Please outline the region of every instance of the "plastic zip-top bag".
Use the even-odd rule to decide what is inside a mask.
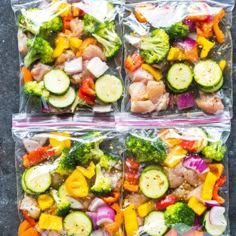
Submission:
[[[59,122],[57,117],[48,117],[17,115],[13,116],[13,133],[16,144],[16,161],[18,185],[18,205],[22,220],[18,231],[31,230],[42,235],[49,235],[53,233],[85,236],[90,235],[156,235],[160,236],[177,235],[220,235],[229,236],[228,203],[228,167],[226,143],[230,132],[230,116],[215,117],[205,122],[198,119],[190,119],[185,121],[176,119],[154,120],[150,119],[142,120],[127,116],[95,118],[91,117],[83,117],[65,118]]]
[[[37,113],[45,112],[53,114],[66,113],[72,113],[80,111],[107,112],[116,111],[120,111],[120,99],[123,94],[123,82],[121,74],[121,54],[122,50],[121,19],[123,10],[122,1],[93,0],[75,1],[51,0],[53,1],[36,0],[19,2],[19,1],[12,0],[12,7],[15,13],[18,30],[18,46],[21,71],[20,76],[20,112]]]
[[[229,1],[147,1],[142,2],[138,1],[128,1],[125,8],[123,24],[125,53],[124,54],[124,65],[126,72],[126,82],[122,110],[138,114],[145,113],[151,113],[153,117],[163,116],[173,114],[193,113],[200,111],[204,114],[216,114],[226,111],[232,112],[232,52],[233,46],[230,29],[232,22],[232,10],[235,2]]]

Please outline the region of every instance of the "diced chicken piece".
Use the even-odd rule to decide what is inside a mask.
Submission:
[[[137,69],[136,71],[132,72],[131,71],[128,75],[131,81],[134,82],[138,82],[142,81],[142,82],[146,83],[150,80],[154,80],[153,76],[149,73],[141,68]]]
[[[62,55],[58,57],[56,61],[56,65],[60,65],[65,63],[66,61],[70,61],[75,58],[76,58],[76,57],[73,51],[69,50],[67,50],[61,54]],[[63,67],[64,69],[64,64]]]
[[[129,195],[125,198],[124,203],[124,205],[127,206],[130,204],[134,204],[137,207],[148,201],[148,198],[144,195],[140,193],[134,193]]]
[[[20,204],[20,210],[24,210],[27,211],[30,216],[35,219],[38,219],[40,215],[40,208],[38,206],[36,199],[33,198],[26,195],[25,195],[23,199]]]
[[[89,61],[87,65],[87,69],[97,78],[104,74],[107,70],[109,68],[106,63],[102,61],[99,57],[95,57],[93,58]]]
[[[195,171],[190,169],[186,169],[185,167],[185,171],[183,173],[184,179],[191,185],[195,187],[199,186],[199,185],[203,184],[204,180],[201,178],[200,174],[199,174]]]
[[[158,101],[158,103],[156,105],[156,110],[159,111],[166,110],[168,107],[170,98],[169,93],[164,93],[166,94],[162,95]]]
[[[75,74],[82,72],[83,67],[82,62],[82,57],[78,57],[80,58],[76,58],[70,61],[66,62],[65,63],[64,67],[64,71],[68,74],[72,75]]]
[[[44,75],[49,71],[51,70],[51,66],[46,65],[41,63],[38,63],[34,65],[31,71],[31,73],[33,77],[36,81],[40,81],[43,80]]]
[[[145,100],[147,101],[131,101],[131,112],[138,113],[146,113],[154,111],[156,108],[156,106],[149,100]]]
[[[131,99],[131,101],[140,101],[147,100],[148,96],[147,98],[147,92],[146,85],[142,82],[136,82],[132,83],[129,87],[129,92]]]
[[[195,188],[186,182],[184,182],[184,183],[172,192],[172,194],[178,198],[178,199],[182,200],[187,201],[189,194],[189,193]]]
[[[200,92],[200,96],[196,99],[196,103],[199,108],[203,111],[207,113],[214,114],[222,112],[224,110],[224,106],[219,95],[215,93],[209,94],[207,94]]]
[[[106,61],[106,58],[102,50],[99,46],[95,45],[92,45],[92,44],[88,46],[83,52],[82,56],[83,60],[89,60],[95,57],[99,57],[102,61]]]
[[[26,54],[28,51],[27,42],[28,38],[26,34],[20,29],[19,28],[17,36],[18,40],[18,49],[21,54]]]
[[[23,143],[25,148],[27,152],[30,152],[43,146],[46,142],[48,138],[47,134],[38,134],[30,138],[27,138],[23,139]]]
[[[163,81],[154,81],[151,80],[147,82],[147,95],[150,100],[155,104],[156,104],[162,95],[166,93],[166,90],[165,85]]]
[[[72,34],[74,37],[78,37],[80,38],[83,32],[84,24],[84,22],[83,21],[78,19],[79,18],[76,18],[70,21],[70,28],[72,32]]]

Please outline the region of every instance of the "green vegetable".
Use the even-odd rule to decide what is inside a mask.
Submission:
[[[23,88],[24,92],[28,95],[32,95],[39,96],[45,99],[46,100],[48,100],[49,95],[50,95],[49,91],[46,90],[44,86],[44,82],[43,81],[39,82],[35,81],[31,81],[27,83],[26,83]]]
[[[50,191],[51,194],[53,198],[56,203],[57,210],[56,211],[56,215],[59,216],[63,216],[67,215],[70,209],[71,203],[65,199],[63,199],[59,198],[58,193],[58,191],[54,189]]]
[[[111,181],[109,176],[105,176],[102,171],[101,167],[98,163],[96,166],[96,176],[95,183],[91,188],[91,192],[95,194],[102,195],[108,194],[108,193],[112,191]]]
[[[68,150],[67,148],[63,150],[60,156],[56,161],[57,163],[57,167],[55,171],[57,173],[61,175],[68,175],[73,172],[77,164],[77,161],[76,161],[74,156],[69,154],[69,148]]]
[[[100,148],[99,146],[103,139],[101,133],[97,131],[90,131],[92,132],[88,132],[82,136],[76,139],[78,140],[74,142],[72,150],[70,154],[71,158],[74,158],[79,164],[83,164],[87,163],[90,159],[94,158],[96,159],[100,158],[103,154],[103,152]]]
[[[106,57],[109,58],[113,56],[117,53],[121,46],[121,40],[119,36],[115,30],[115,26],[114,22],[105,22],[101,24],[100,24],[97,29],[92,35],[96,38],[99,43],[103,45],[103,50]]]
[[[179,22],[178,22],[174,24],[167,29],[166,29],[169,36],[171,40],[177,40],[185,38],[190,32],[189,27],[186,25],[181,21]]]
[[[161,61],[165,58],[168,53],[170,46],[169,41],[169,37],[167,33],[162,29],[156,29],[152,31],[150,36],[145,36],[141,38],[141,43],[140,47],[141,51],[141,54],[145,61],[146,62],[149,64],[157,63]]]
[[[20,15],[18,17],[18,24],[20,28],[24,31],[26,31],[30,32],[35,35],[40,35],[41,37],[48,38],[53,32],[57,32],[62,30],[63,25],[61,17],[57,16],[55,16],[47,17],[51,19],[45,22],[41,21],[43,13],[45,13],[43,11],[37,8],[31,8],[27,10],[22,10]]]
[[[83,31],[85,35],[91,34],[95,32],[93,31],[95,31],[97,26],[99,23],[99,21],[95,18],[92,16],[88,14],[84,14],[86,15],[83,18],[84,26]]]
[[[218,161],[222,161],[223,158],[226,151],[226,147],[222,142],[220,139],[219,141],[210,143],[205,147],[202,150],[202,154],[207,158],[212,159]]]
[[[167,151],[165,146],[163,142],[159,139],[155,137],[147,136],[139,137],[132,135],[130,135],[126,140],[126,144],[128,151],[135,155],[137,159],[137,161],[141,162],[145,162],[150,161],[159,162],[164,161],[167,155]]]
[[[186,204],[181,202],[177,202],[172,205],[168,206],[165,212],[164,211],[164,216],[166,224],[170,227],[174,227],[176,225],[181,224],[183,228],[182,231],[185,231],[185,227],[187,231],[188,226],[192,226],[194,223],[195,218],[195,214],[193,210]]]
[[[109,154],[105,154],[100,157],[99,165],[103,168],[107,170],[111,170],[111,168],[112,168],[117,164],[119,160],[115,157]]]
[[[53,62],[52,53],[53,55],[53,49],[48,41],[47,41],[41,37],[36,37],[32,39],[30,39],[27,41],[27,45],[30,50],[29,51],[26,55],[24,59],[24,64],[27,68],[28,67],[34,62],[38,60],[43,63],[46,64]]]

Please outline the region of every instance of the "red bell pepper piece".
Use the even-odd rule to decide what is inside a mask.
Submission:
[[[181,147],[187,150],[192,151],[193,151],[193,147],[194,147],[195,140],[181,140],[180,145]]]
[[[126,165],[128,169],[133,169],[137,171],[139,170],[140,164],[140,163],[130,158],[127,158],[125,162]]]
[[[23,159],[23,165],[25,168],[29,168],[31,166],[42,162],[48,158],[55,156],[55,151],[51,145],[48,146],[42,147],[41,147],[29,153],[24,155],[22,159]]]
[[[79,91],[78,96],[82,99],[84,100],[89,104],[93,105],[95,102],[95,97],[94,96],[90,96],[84,93],[79,89]]]
[[[225,202],[225,198],[224,200],[221,196],[218,195],[219,188],[225,183],[227,178],[225,177],[227,176],[224,176],[222,177],[216,181],[213,191],[213,198],[211,198],[221,204],[222,204]]]
[[[125,174],[125,178],[129,183],[134,184],[138,184],[139,176],[139,174],[137,173],[126,172]]]
[[[70,30],[70,21],[74,19],[72,16],[64,16],[63,19],[63,30]]]
[[[81,85],[80,89],[83,93],[88,95],[91,96],[95,96],[96,92],[95,91],[95,87],[94,82],[92,78],[89,77],[87,78],[82,81],[82,85]]]
[[[21,210],[22,214],[25,219],[26,220],[27,220],[32,227],[35,227],[36,226],[36,222],[35,219],[32,218],[29,214],[27,210]]]
[[[140,68],[144,61],[141,55],[136,51],[131,55],[128,55],[125,61],[125,66],[128,71],[133,72],[139,68]]]
[[[168,195],[161,199],[157,201],[155,206],[156,210],[161,210],[165,209],[169,206],[173,204],[177,201],[177,198],[173,195],[169,194],[171,195]]]

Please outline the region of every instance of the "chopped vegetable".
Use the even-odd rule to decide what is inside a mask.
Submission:
[[[227,63],[226,60],[220,60],[219,65],[222,71],[224,71],[225,68]]]
[[[33,77],[30,70],[26,67],[23,66],[21,70],[22,75],[24,83],[25,84],[33,80]]]
[[[217,178],[213,173],[209,172],[208,172],[204,183],[203,186],[201,194],[202,199],[205,200],[211,200],[213,196],[213,191]]]
[[[41,210],[45,210],[52,206],[54,202],[54,201],[51,195],[49,194],[42,194],[38,196],[37,201],[39,206]]]
[[[149,136],[141,136],[139,137],[132,135],[126,139],[126,144],[128,151],[135,155],[136,155],[136,157],[137,161],[141,162],[152,161],[156,162],[163,161],[165,160],[167,153],[166,148],[163,142],[159,139]]]
[[[200,56],[201,59],[205,59],[208,55],[211,49],[214,48],[215,44],[215,42],[212,42],[205,38],[201,36],[198,36],[197,39],[197,43],[202,46],[202,48]]]
[[[58,58],[64,51],[64,50],[69,48],[69,42],[67,37],[59,35],[59,37],[58,35],[55,39],[55,47],[53,51],[52,57],[54,58]]]
[[[104,175],[102,171],[101,167],[98,163],[96,166],[96,177],[94,185],[91,187],[91,191],[95,194],[102,195],[110,193],[112,190],[111,181],[109,177]]]
[[[115,30],[115,26],[114,22],[105,22],[101,24],[100,24],[96,30],[92,35],[96,38],[99,43],[102,44],[104,53],[107,58],[113,57],[119,50],[121,46],[121,40],[119,36]]]
[[[40,163],[46,160],[47,159],[55,156],[55,152],[52,147],[52,146],[49,145],[49,146],[42,147],[29,153],[24,155],[23,158],[23,166],[26,168],[28,168],[32,166]]]
[[[109,205],[114,203],[118,201],[120,197],[120,193],[115,191],[113,191],[109,194],[110,195],[105,197],[101,197],[103,201],[107,204],[109,204]]]
[[[186,38],[187,36],[190,32],[188,25],[184,24],[181,20],[180,22],[178,22],[172,25],[167,30],[167,32],[171,40],[176,40]]]
[[[216,179],[219,179],[223,173],[224,169],[224,165],[221,163],[215,163],[213,164],[208,164],[208,167],[211,172],[218,178]]]
[[[212,199],[216,201],[221,204],[223,204],[225,201],[225,199],[218,195],[219,188],[223,186],[226,181],[226,176],[224,176],[222,177],[216,181],[215,185],[213,189],[213,195]]]
[[[76,169],[80,171],[86,178],[91,179],[95,174],[95,165],[93,161],[92,160],[87,168],[85,168],[81,166],[77,166]]]
[[[85,14],[83,18],[84,26],[84,34],[86,35],[91,34],[95,32],[97,25],[98,27],[99,21],[97,19],[92,16],[88,14]]]
[[[33,95],[41,97],[47,101],[49,97],[50,94],[48,90],[45,89],[44,84],[43,82],[39,82],[39,83],[36,81],[31,81],[27,83],[26,83],[23,88],[24,91],[26,95]]]
[[[82,81],[82,86],[81,84],[80,90],[82,93],[87,95],[88,96],[95,96],[96,92],[95,94],[95,87],[93,79],[89,77],[88,77]]]
[[[221,140],[218,141],[209,143],[206,147],[203,148],[202,153],[206,158],[212,159],[218,161],[219,161],[223,160],[226,150],[226,146],[223,144]]]
[[[98,207],[97,212],[97,224],[98,226],[103,224],[106,223],[113,223],[115,219],[115,211],[110,206],[106,205],[101,205],[103,206]]]
[[[85,49],[90,45],[95,45],[97,44],[97,40],[96,39],[92,37],[89,37],[84,40],[82,42],[76,54],[77,57],[81,57]]]
[[[147,21],[147,20],[142,14],[138,8],[137,6],[134,10],[134,14],[137,20],[141,23],[146,23]]]
[[[188,92],[178,95],[177,96],[176,100],[177,106],[179,110],[182,110],[194,107],[195,106],[195,102],[194,93],[192,92]]]
[[[142,217],[142,218],[147,216],[150,212],[154,210],[154,203],[153,201],[150,201],[146,202],[138,207],[137,210],[139,216]]]
[[[222,20],[225,15],[225,12],[223,8],[222,8],[219,13],[218,13],[214,16],[213,23],[214,21],[213,26],[213,30],[215,35],[218,42],[222,44],[223,43],[225,42],[225,36],[222,30],[220,29],[219,24],[221,20]]]
[[[128,71],[133,72],[139,68],[140,68],[143,63],[143,59],[139,53],[135,51],[133,54],[128,56],[125,60],[125,66]]]
[[[176,196],[170,194],[168,195],[167,195],[156,202],[155,207],[156,210],[161,210],[165,209],[169,206],[175,203],[177,200]]]
[[[193,169],[193,170],[198,172],[199,173],[203,173],[207,171],[208,170],[208,166],[207,164],[199,155],[195,154],[192,154],[188,156],[184,159],[183,164],[183,166],[186,168]]]
[[[138,230],[139,226],[138,225],[137,214],[136,216],[135,206],[132,204],[129,205],[129,206],[124,209],[124,219],[125,229],[127,236],[134,236]]]
[[[224,216],[225,211],[225,207],[217,206],[213,206],[215,207],[212,207],[209,213],[209,219],[211,224],[217,226],[226,226],[227,224],[226,220]]]
[[[38,224],[38,227],[41,229],[50,230],[54,230],[61,231],[63,228],[62,222],[62,218],[58,216],[54,216],[49,214],[44,213],[43,212],[40,216]]]
[[[167,33],[162,29],[156,29],[151,32],[150,36],[143,36],[141,39],[141,43],[140,47],[141,51],[141,54],[144,59],[145,62],[149,64],[158,63],[161,61],[165,58],[169,51],[170,44],[169,43],[169,37]]]
[[[139,185],[137,184],[132,184],[130,183],[126,180],[123,185],[124,189],[130,192],[138,192],[139,188]]]
[[[22,222],[21,223],[18,230],[18,236],[39,236],[39,234],[35,228],[33,227],[32,226],[27,220],[25,220]]]
[[[186,57],[184,52],[185,51],[177,47],[171,47],[168,54],[167,59],[169,61],[182,61],[186,59]]]
[[[146,64],[142,64],[141,68],[145,70],[149,73],[154,77],[154,79],[158,81],[162,79],[162,75],[160,71],[154,68],[150,65]]]
[[[188,202],[188,206],[198,215],[202,215],[207,208],[206,207],[201,201],[196,198],[197,197],[192,196],[189,200]]]

